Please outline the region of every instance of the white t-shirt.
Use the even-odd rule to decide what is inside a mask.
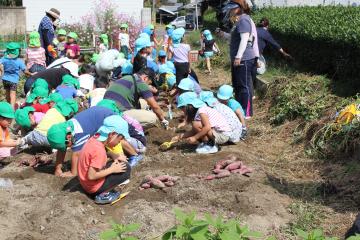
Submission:
[[[91,91],[90,91],[89,95],[90,99],[90,106],[93,107],[91,106],[96,106],[98,102],[101,102],[99,101],[103,100],[106,90],[106,88],[97,88],[95,89]]]
[[[129,49],[129,35],[126,33],[119,33],[119,37],[118,38],[120,41],[121,46],[127,46]]]

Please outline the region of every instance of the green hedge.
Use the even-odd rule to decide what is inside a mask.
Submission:
[[[266,8],[258,11],[252,16],[255,22],[259,22],[262,17],[267,17],[270,21],[270,31],[281,44],[285,48],[295,57],[297,63],[304,69],[317,73],[326,74],[330,77],[351,86],[353,93],[357,93],[360,88],[360,75],[358,69],[360,65],[360,8],[356,7],[330,6],[324,6],[320,7],[300,7],[278,8]]]

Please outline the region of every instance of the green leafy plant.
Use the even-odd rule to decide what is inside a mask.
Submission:
[[[360,240],[360,234],[356,234],[355,236],[352,236],[346,239],[347,240]]]
[[[133,224],[125,225],[114,223],[112,223],[112,228],[108,230],[106,230],[100,234],[100,239],[103,240],[110,240],[114,239],[121,240],[137,240],[138,238],[132,236],[128,236],[130,233],[135,231],[141,226],[138,224]]]
[[[261,233],[250,231],[247,226],[241,226],[237,221],[233,219],[226,221],[220,216],[215,218],[208,214],[205,217],[205,219],[196,220],[196,213],[194,212],[187,214],[176,208],[174,211],[175,212],[176,218],[179,222],[178,224],[171,228],[162,236],[162,240],[234,240],[232,239],[243,240],[251,238],[261,237]]]
[[[307,232],[303,231],[304,230],[297,229],[296,231],[299,238],[303,240],[336,240],[339,238],[333,237],[328,237],[324,236],[323,231],[320,229],[315,229],[311,231]]]

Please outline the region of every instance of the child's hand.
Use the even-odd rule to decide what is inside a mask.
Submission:
[[[193,144],[197,144],[198,142],[196,138],[194,137],[191,137],[187,138],[188,143]]]
[[[127,168],[126,163],[122,162],[114,161],[111,166],[110,169],[111,167],[111,172],[114,173],[121,173],[125,172]]]
[[[179,123],[177,127],[178,129],[186,126],[186,121],[181,122],[180,125]]]

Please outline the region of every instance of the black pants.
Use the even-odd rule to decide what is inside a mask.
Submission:
[[[254,69],[255,59],[250,60],[242,61],[240,66],[236,66],[236,67],[232,65],[231,69],[232,75],[232,83],[234,90],[235,95],[235,99],[240,103],[245,113],[246,117],[252,116],[253,114],[252,102],[253,90],[253,77],[252,77]]]
[[[176,63],[175,61],[174,65],[176,70],[176,84],[178,85],[182,79],[187,78],[189,74],[189,70],[190,66],[188,62],[184,63]]]
[[[127,180],[130,178],[131,170],[131,168],[129,164],[127,162],[126,166],[127,166],[126,172],[122,173],[116,173],[109,175],[105,177],[105,181],[98,191],[93,194],[90,195],[94,197],[97,195],[106,191],[108,191]],[[113,162],[114,161],[110,161],[106,164],[106,168],[110,167]]]
[[[25,82],[24,87],[24,91],[25,95],[30,91],[32,86],[35,81],[35,78],[31,77],[29,77]]]

